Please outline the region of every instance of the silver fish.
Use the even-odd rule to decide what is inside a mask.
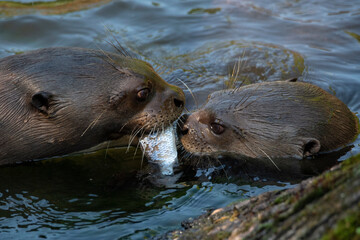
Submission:
[[[178,163],[177,155],[176,140],[175,130],[174,126],[170,126],[162,131],[154,133],[142,138],[140,141],[143,150],[145,154],[149,161],[153,163],[158,164],[163,175],[174,175],[173,169],[174,165]]]

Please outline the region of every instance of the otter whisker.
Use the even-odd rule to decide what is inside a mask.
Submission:
[[[249,100],[252,95],[253,97],[254,92],[258,90],[257,89],[263,84],[260,83],[254,90],[250,91],[250,90],[246,92],[239,102],[235,105],[235,109],[239,108],[238,107],[238,106],[240,107],[247,102],[248,98]]]
[[[269,155],[259,147],[258,148],[259,150],[264,153],[264,154],[273,164],[278,170],[278,171],[282,171],[280,169],[275,163]]]
[[[185,82],[184,82],[179,78],[175,78],[178,80],[187,88],[193,98],[196,105],[196,108],[199,108],[197,98],[196,100],[195,96],[192,91]]]
[[[243,59],[245,55],[246,51],[246,49],[244,49],[242,55],[243,56],[239,56],[238,60],[234,65],[231,73],[229,76],[229,81],[228,88],[230,89],[234,89],[233,92],[236,90],[235,84],[237,80],[241,70],[244,65],[245,67],[246,61],[242,62],[241,59]],[[242,86],[244,82],[244,79],[240,84],[240,86]]]
[[[150,125],[150,123],[148,124],[146,124],[142,126],[143,127],[137,129],[134,133],[135,134],[131,135],[128,146],[127,151],[129,150],[131,144],[138,134],[146,127]]]
[[[114,66],[115,61],[102,49],[97,45],[96,45],[99,50],[100,51],[101,51],[103,55],[101,55],[97,53],[94,51],[92,51],[95,55],[103,60],[111,66],[116,70],[118,70],[118,69],[115,64]]]
[[[157,125],[156,123],[150,131],[149,135],[150,135],[154,133],[157,127]]]
[[[239,56],[239,58],[238,61],[234,64],[232,73],[231,74],[229,78],[229,83],[228,87],[230,88],[234,88],[236,80],[237,80],[238,75],[240,71],[241,60]]]
[[[108,149],[109,149],[110,141],[107,141],[107,147],[106,147],[104,159],[108,158],[107,157]]]
[[[83,136],[88,130],[93,128],[101,117],[106,111],[105,109],[100,115],[91,122],[81,135],[80,137],[84,137]]]
[[[136,135],[135,133],[138,129],[138,126],[134,126],[134,127],[130,134],[128,146],[126,152],[126,154],[129,150],[131,144]]]
[[[119,134],[124,128],[124,127],[131,121],[126,122],[121,128],[120,127]]]
[[[146,125],[145,125],[142,130],[142,132],[140,136],[140,139],[142,139],[146,131],[144,128]],[[137,145],[135,151],[134,156],[134,158],[140,145],[140,140]],[[151,132],[148,134],[151,135]],[[156,127],[156,124],[155,125]]]
[[[265,95],[265,94],[257,98],[256,99],[249,103],[245,106],[242,108],[237,110],[243,110],[247,108],[248,106],[262,98],[266,97],[269,95]],[[268,93],[272,92],[273,90],[272,88],[269,92],[268,90]]]
[[[95,43],[96,48],[101,52],[104,54],[100,54],[99,55],[98,51],[91,49],[88,50],[95,56],[104,60],[104,61],[108,61],[104,58],[106,55],[105,56],[104,51],[99,45]],[[111,66],[116,67],[110,62],[108,62]]]
[[[134,158],[140,145],[140,141],[138,141],[138,144],[137,142],[136,147],[134,153]],[[143,137],[146,130],[143,128],[140,132],[140,139]]]
[[[142,152],[142,156],[140,168],[142,169],[144,159],[145,153],[145,148]],[[150,130],[149,136],[150,135],[155,131],[157,124],[153,125],[155,126]]]
[[[240,106],[241,106],[247,102],[253,95],[254,92],[259,88],[260,84],[253,90],[252,91],[248,91],[249,94],[246,94],[246,98],[241,102]]]
[[[255,158],[257,154],[255,154],[255,153],[244,141],[243,143],[248,150],[252,153]],[[246,162],[246,159],[245,160]]]
[[[221,163],[220,159],[216,158],[215,157],[216,160],[220,165],[227,179],[229,180],[228,174],[227,173],[225,169],[225,166]]]
[[[176,126],[180,128],[184,123],[184,122],[181,118],[177,118],[179,119],[176,121]]]
[[[135,158],[137,151],[140,145],[140,141],[138,141],[138,142],[135,149],[134,153],[133,158]],[[140,136],[140,140],[142,138],[145,132],[145,130],[143,130]]]
[[[179,124],[179,122],[182,124],[184,124],[184,121],[180,118],[178,118],[176,124],[180,125]]]
[[[240,88],[244,83],[245,81],[245,79],[243,79],[238,87]],[[246,66],[247,61],[249,60],[247,59],[246,58],[244,62],[243,60],[243,66],[242,67]],[[244,59],[246,52],[246,47],[243,51],[242,59],[243,57]]]
[[[230,77],[229,75],[230,80],[232,80],[234,76],[235,70],[235,69],[237,65],[240,61],[240,56],[238,60],[234,65],[232,71]]]
[[[108,40],[105,40],[108,44],[112,46],[116,51],[125,57],[129,57],[123,53],[114,43]]]
[[[237,101],[239,102],[235,104],[234,109],[237,109],[239,107],[237,106],[242,106],[243,102],[243,101],[247,96],[248,98],[248,92],[250,91],[246,92],[242,98],[241,97],[240,101]],[[250,95],[251,97],[251,94]]]
[[[145,151],[143,151],[142,154],[141,162],[140,167],[141,170],[143,168],[143,164],[145,155]]]
[[[187,113],[191,113],[190,112],[185,106],[184,108]]]
[[[104,23],[104,27],[107,31],[107,32],[113,39],[117,44],[119,46],[117,46],[114,44],[108,41],[105,42],[107,42],[116,49],[119,53],[125,57],[134,58],[136,58],[126,50],[115,37],[109,28]]]
[[[132,141],[133,142],[137,135],[141,130],[142,129],[138,129],[135,134],[130,136],[129,142],[127,147],[127,151],[125,152],[128,152],[131,146]]]

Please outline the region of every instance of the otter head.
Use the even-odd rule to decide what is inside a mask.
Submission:
[[[210,156],[214,157],[225,154],[226,155],[238,154],[246,156],[247,155],[246,148],[243,143],[245,138],[244,125],[246,123],[235,122],[234,113],[228,110],[229,100],[223,98],[223,92],[215,92],[210,94],[206,103],[202,108],[189,115],[183,115],[181,118],[182,125],[180,127],[180,139],[182,144],[186,151],[198,156]],[[245,148],[241,149],[240,144]],[[239,127],[240,123],[243,127]]]
[[[49,48],[6,58],[0,65],[0,72],[5,76],[0,92],[5,94],[6,100],[5,104],[7,112],[0,115],[0,120],[6,127],[2,130],[4,142],[0,159],[4,162],[11,162],[42,158],[66,154],[90,148],[105,141],[119,138],[125,135],[141,135],[169,125],[178,118],[183,110],[185,98],[181,89],[166,82],[159,76],[149,64],[141,60],[119,55],[78,48]]]
[[[230,121],[229,122],[225,112],[220,112],[215,109],[211,109],[204,107],[203,108],[195,112],[188,116],[182,116],[182,120],[184,120],[184,124],[180,128],[180,138],[182,145],[185,149],[188,152],[198,156],[209,156],[216,157],[219,155],[232,155],[234,154],[242,156],[247,156],[252,154],[248,151],[244,142],[245,138],[245,133],[243,129],[236,126]]]
[[[243,158],[287,158],[291,157],[302,158],[315,154],[320,151],[321,146],[318,133],[324,130],[315,129],[319,124],[307,117],[315,116],[318,111],[321,115],[320,110],[314,109],[310,111],[309,106],[305,106],[299,101],[289,101],[288,97],[283,97],[281,91],[281,87],[277,86],[272,87],[268,86],[255,85],[255,86],[244,87],[238,90],[233,90],[217,91],[210,95],[206,103],[202,108],[188,116],[183,118],[183,124],[180,128],[180,139],[182,144],[186,151],[195,155],[203,155],[215,157],[219,155],[228,155]],[[294,109],[307,115],[300,116],[292,112]]]
[[[98,59],[93,59],[94,63],[87,65],[75,66],[74,75],[66,81],[56,81],[55,85],[62,83],[66,87],[57,87],[47,83],[32,95],[31,103],[39,112],[44,119],[63,119],[68,125],[72,122],[77,126],[82,138],[93,131],[98,136],[109,136],[113,139],[126,134],[146,133],[169,125],[178,118],[183,110],[185,98],[181,89],[164,81],[149,64],[141,60],[108,53],[112,61],[110,66],[107,62],[97,63]]]
[[[150,64],[141,60],[135,59],[126,59],[118,58],[115,63],[115,69],[118,73],[124,79],[118,88],[111,88],[109,95],[109,111],[118,115],[118,119],[127,120],[119,122],[121,129],[116,128],[112,131],[121,135],[126,134],[136,134],[134,135],[146,134],[152,131],[169,126],[173,122],[179,117],[182,112],[184,107],[185,97],[183,91],[178,87],[170,84],[163,80],[154,70]]]

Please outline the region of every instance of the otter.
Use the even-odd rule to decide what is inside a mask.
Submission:
[[[90,148],[108,140],[118,139],[126,135],[138,136],[168,126],[179,117],[183,110],[185,99],[183,91],[178,87],[169,84],[162,79],[147,62],[132,57],[122,52],[116,53],[80,48],[56,47],[58,48],[46,48],[4,58],[0,60],[0,165],[9,164],[64,155]]]
[[[328,152],[344,146],[355,140],[359,130],[358,119],[341,100],[320,88],[310,83],[291,81],[278,81],[253,84],[234,89],[229,89],[215,92],[209,95],[208,99],[204,106],[190,115],[182,118],[183,124],[179,129],[181,143],[187,152],[200,156],[215,156],[228,155],[246,159],[284,159],[293,158],[300,159],[315,155],[321,152]]]

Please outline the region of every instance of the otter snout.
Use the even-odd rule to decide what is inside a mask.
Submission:
[[[180,97],[174,97],[173,102],[174,100],[175,107],[183,109],[184,105],[184,99],[183,99]]]
[[[196,155],[201,155],[213,151],[207,140],[210,140],[209,135],[208,124],[205,122],[208,118],[204,111],[200,110],[191,114],[192,115],[185,114],[180,117],[178,127],[178,135],[183,147],[186,151]]]
[[[185,95],[183,91],[178,87],[173,85],[168,84],[170,87],[167,94],[168,96],[166,101],[168,102],[169,106],[172,105],[171,108],[174,110],[172,111],[177,113],[176,119],[181,114],[184,108],[185,104]]]
[[[189,116],[189,114],[184,114],[179,118],[178,123],[179,123],[178,125],[177,132],[179,136],[185,135],[187,134],[189,129],[188,127],[187,120]]]
[[[201,113],[203,112],[199,111],[201,112],[197,112],[190,114],[192,115],[186,114],[184,114],[180,117],[179,122],[180,122],[179,127],[180,136],[184,136],[189,135],[192,133],[194,134],[196,129],[196,131],[201,131],[201,128],[204,128],[203,122],[201,122]]]
[[[185,98],[184,94],[182,94],[176,91],[176,92],[173,93],[171,97],[172,99],[172,103],[174,107],[174,111],[178,113],[178,117],[181,114],[184,108],[185,104]],[[181,90],[180,90],[181,92],[183,91]]]

